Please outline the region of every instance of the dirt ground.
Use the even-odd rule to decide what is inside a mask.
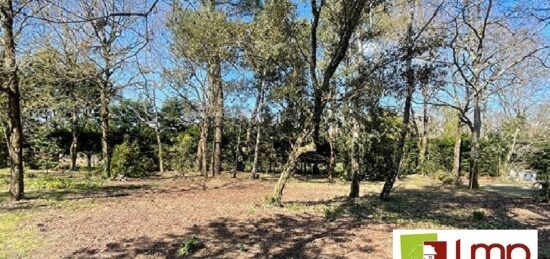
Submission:
[[[150,179],[106,182],[100,186],[83,191],[73,190],[54,190],[30,192],[27,200],[15,203],[6,201],[0,202],[0,218],[12,215],[26,215],[17,224],[17,230],[32,232],[32,249],[17,250],[16,247],[27,247],[25,237],[3,233],[15,241],[4,242],[5,257],[18,258],[174,258],[183,242],[194,236],[203,244],[189,257],[206,258],[391,258],[391,234],[393,229],[429,228],[444,229],[460,228],[509,229],[539,229],[539,252],[543,258],[550,255],[550,206],[534,203],[529,197],[529,190],[523,185],[482,180],[483,190],[474,193],[445,187],[428,177],[412,176],[400,181],[391,202],[381,202],[375,199],[382,183],[362,183],[362,197],[353,203],[345,200],[349,187],[345,182],[328,183],[323,179],[293,179],[285,191],[283,208],[268,206],[263,199],[270,194],[275,180],[274,176],[264,175],[262,180],[251,180],[243,173],[236,179],[224,175],[206,180],[199,176],[184,177],[168,175],[154,177]],[[474,211],[483,211],[481,219],[472,216]]]

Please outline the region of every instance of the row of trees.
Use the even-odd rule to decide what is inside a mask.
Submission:
[[[112,177],[111,158],[115,159],[115,173],[131,175],[133,171],[197,170],[206,177],[220,174],[223,170],[250,171],[254,179],[262,166],[264,171],[280,170],[281,175],[273,191],[272,202],[280,203],[285,185],[305,155],[315,153],[327,158],[326,171],[330,180],[343,172],[351,182],[350,197],[358,197],[360,179],[384,179],[385,183],[379,198],[387,200],[399,175],[414,173],[430,174],[445,170],[457,185],[467,167],[470,190],[479,188],[478,178],[481,173],[496,175],[514,168],[528,168],[534,154],[547,144],[548,118],[541,110],[548,109],[548,46],[547,41],[548,5],[535,1],[520,5],[506,1],[448,1],[312,0],[308,2],[285,0],[185,1],[170,3],[155,1],[4,1],[1,9],[3,25],[2,106],[7,109],[1,120],[9,153],[11,170],[11,194],[17,200],[23,193],[23,161],[59,159],[59,154],[69,154],[71,171],[76,169],[77,153],[100,155],[105,177]],[[147,156],[150,166],[128,168],[123,160]],[[316,161],[311,168],[314,174],[322,170]]]

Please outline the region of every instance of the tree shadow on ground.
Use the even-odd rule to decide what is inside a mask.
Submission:
[[[424,223],[437,229],[443,227],[463,229],[539,229],[539,252],[542,258],[548,257],[550,238],[550,220],[547,216],[550,209],[550,205],[534,203],[529,197],[506,196],[493,192],[482,191],[471,193],[445,188],[434,188],[433,187],[410,190],[398,190],[392,197],[390,201],[382,202],[375,196],[366,196],[351,201],[344,197],[338,197],[330,200],[306,202],[300,201],[288,201],[285,206],[299,206],[304,209],[322,206],[324,210],[324,216],[318,213],[284,214],[277,214],[244,220],[229,218],[217,218],[201,226],[196,225],[182,233],[166,235],[158,239],[146,237],[130,238],[107,244],[104,248],[85,248],[74,251],[70,257],[85,258],[109,257],[114,258],[125,258],[143,255],[156,257],[175,258],[182,242],[194,235],[200,239],[206,247],[190,256],[202,258],[217,258],[221,257],[234,258],[243,257],[266,258],[345,258],[337,248],[334,253],[329,255],[321,248],[327,243],[345,245],[349,244],[355,230],[368,228],[373,225],[381,224],[395,228],[406,226],[411,223],[415,224]],[[345,251],[356,250],[367,254],[376,251],[371,240],[361,240],[362,247],[346,247]],[[539,220],[521,221],[513,208],[523,209],[539,215]],[[483,211],[483,213],[474,213],[474,211]]]
[[[247,184],[241,182],[237,179],[230,181],[224,181],[220,183],[211,183],[202,176],[186,176],[182,177],[154,177],[143,179],[131,179],[126,182],[109,181],[104,185],[73,184],[72,188],[64,189],[47,189],[26,191],[22,200],[15,202],[10,201],[9,193],[0,193],[0,212],[7,212],[21,210],[34,209],[49,206],[42,201],[49,201],[54,202],[114,198],[122,198],[130,196],[138,196],[154,194],[161,194],[180,193],[192,191],[204,191],[216,189],[233,188],[240,188]],[[151,180],[160,180],[165,181],[181,179],[177,184],[151,184]]]
[[[318,257],[321,247],[312,243],[316,240],[329,239],[334,243],[345,244],[349,242],[350,230],[358,226],[349,221],[343,220],[331,222],[326,222],[322,216],[310,214],[292,215],[275,214],[271,216],[245,221],[229,218],[220,218],[202,226],[193,225],[187,232],[180,235],[166,235],[157,241],[147,237],[131,238],[108,244],[103,250],[87,248],[76,250],[69,258],[95,258],[100,255],[112,258],[122,258],[135,257],[140,255],[170,258],[177,258],[177,252],[183,242],[188,238],[194,235],[200,238],[205,247],[190,256],[192,257],[203,258],[237,258],[241,257],[260,258],[313,258]],[[367,253],[373,251],[373,247],[369,246],[369,240],[365,240],[364,244],[354,249]],[[346,258],[336,252],[328,257],[332,258]]]
[[[390,201],[383,202],[379,200],[377,195],[361,197],[352,201],[344,197],[340,197],[325,201],[303,202],[298,201],[286,203],[295,206],[316,206],[323,205],[329,208],[330,214],[332,218],[349,217],[357,221],[366,221],[376,224],[395,224],[400,225],[413,223],[435,228],[439,226],[461,229],[539,229],[539,249],[541,256],[550,256],[550,204],[537,203],[529,197],[519,196],[514,192],[510,195],[503,195],[502,190],[497,191],[493,189],[471,193],[449,188],[438,188],[428,187],[419,189],[407,190],[400,190],[392,195]],[[507,192],[516,191],[506,187]],[[517,210],[527,215],[519,215]]]

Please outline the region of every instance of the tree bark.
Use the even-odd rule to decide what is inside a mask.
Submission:
[[[13,200],[19,200],[23,197],[24,191],[24,180],[23,157],[22,151],[23,133],[21,118],[20,94],[18,73],[18,69],[16,61],[16,53],[13,23],[15,14],[12,1],[1,1],[0,7],[2,28],[2,39],[4,55],[3,74],[4,84],[0,89],[6,93],[8,100],[8,108],[7,112],[8,118],[8,123],[6,131],[9,139],[8,143],[10,160],[10,172],[11,176],[10,187],[10,195]]]
[[[349,197],[351,198],[355,198],[359,197],[360,188],[359,173],[360,168],[358,159],[357,140],[359,133],[358,123],[356,118],[353,118],[352,135],[351,150],[350,154],[351,164],[351,185]]]
[[[287,163],[274,189],[272,197],[272,203],[280,205],[282,200],[282,195],[287,181],[291,177],[295,170],[297,161],[302,154],[316,150],[315,144],[312,143],[302,146],[309,134],[309,132],[304,132],[296,141],[293,148],[290,153],[288,158]]]
[[[242,119],[242,114],[239,120],[238,131],[237,140],[235,160],[235,173],[233,174],[233,178],[236,178],[236,172],[241,171],[244,169],[242,152],[241,149],[241,142],[242,124],[243,120]]]
[[[455,184],[457,187],[460,183],[460,176],[461,178],[460,170],[461,156],[462,136],[461,123],[459,118],[458,122],[455,139],[454,150],[453,160],[452,175],[455,176]]]
[[[160,131],[158,124],[155,128],[156,139],[157,141],[158,153],[159,165],[160,173],[164,173],[164,169],[163,154],[163,148]]]
[[[222,151],[223,129],[224,112],[223,101],[224,97],[223,92],[223,87],[221,77],[221,65],[219,59],[217,59],[213,67],[213,77],[214,91],[216,91],[215,106],[215,131],[214,136],[215,140],[214,151],[214,157],[212,174],[217,175],[221,173],[222,167]]]
[[[103,82],[103,86],[101,90],[100,97],[101,106],[100,109],[100,114],[102,134],[102,151],[104,158],[104,173],[107,178],[111,178],[111,149],[109,141],[110,134],[109,123],[109,117],[110,113],[109,108],[110,98],[108,82]]]
[[[334,139],[330,137],[329,138],[330,152],[330,156],[328,168],[328,176],[329,182],[332,182],[334,178],[336,161],[336,144]]]
[[[508,152],[506,156],[506,158],[504,162],[504,171],[505,169],[508,173],[510,170],[511,164],[511,160],[514,153],[518,135],[519,135],[520,129],[521,128],[516,128],[514,132],[513,138]]]
[[[259,145],[261,137],[261,122],[260,118],[264,102],[264,91],[265,81],[263,78],[262,81],[260,91],[261,92],[259,96],[260,98],[257,115],[256,122],[256,138],[255,142],[254,151],[253,165],[251,175],[252,178],[255,179],[257,178],[257,169],[258,165],[259,149]]]
[[[428,148],[428,142],[429,128],[428,121],[429,123],[428,112],[428,92],[427,85],[422,86],[423,104],[422,127],[422,133],[420,142],[419,155],[419,163],[421,167],[421,171],[423,175],[425,172],[424,163],[426,159],[426,155]]]
[[[480,142],[482,122],[481,121],[481,108],[480,104],[481,100],[481,96],[477,93],[474,97],[475,99],[473,112],[474,114],[474,122],[472,134],[472,140],[470,154],[471,152],[470,162],[469,190],[479,189],[478,177],[479,171],[480,149]]]
[[[197,152],[197,171],[201,172],[201,175],[208,177],[207,148],[207,143],[210,125],[209,120],[209,104],[207,103],[203,111],[203,118],[199,142]]]
[[[251,175],[252,178],[255,179],[257,178],[257,170],[259,154],[259,146],[261,134],[261,125],[259,122],[257,125],[256,140],[254,150],[254,154],[253,165]]]
[[[70,171],[76,171],[77,167],[77,163],[78,143],[78,119],[76,111],[73,111],[71,115],[71,129],[72,141],[70,147]]]

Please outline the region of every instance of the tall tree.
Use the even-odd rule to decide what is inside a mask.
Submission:
[[[26,5],[17,1],[5,0],[0,2],[0,22],[1,22],[3,61],[1,67],[1,73],[2,83],[0,90],[7,98],[7,113],[8,121],[6,131],[6,136],[8,140],[8,145],[10,160],[10,172],[11,176],[10,187],[10,194],[13,200],[18,200],[22,198],[24,193],[24,182],[23,159],[22,149],[23,137],[23,130],[21,120],[21,98],[19,84],[16,44],[16,30],[14,27],[14,20],[22,9],[16,4]]]
[[[456,17],[452,23],[454,33],[450,45],[453,68],[460,79],[459,84],[464,87],[466,103],[471,103],[473,119],[466,118],[465,109],[461,109],[462,119],[470,129],[472,136],[470,155],[470,162],[469,189],[478,189],[479,166],[481,157],[480,143],[482,131],[482,112],[488,98],[501,88],[506,87],[519,78],[512,73],[515,68],[523,66],[548,46],[541,45],[537,36],[537,29],[529,30],[523,30],[521,25],[512,20],[513,12],[500,5],[498,5],[492,0],[474,2],[468,1],[455,3],[454,9],[456,13]]]
[[[193,68],[193,77],[198,81],[207,81],[207,87],[202,95],[205,99],[204,103],[200,143],[197,152],[198,162],[204,175],[207,176],[206,170],[208,161],[206,153],[210,116],[214,116],[214,144],[212,160],[212,174],[220,174],[222,167],[222,145],[224,114],[223,66],[232,62],[235,58],[235,52],[237,45],[234,38],[240,34],[240,27],[238,23],[229,19],[225,11],[220,6],[224,5],[214,0],[196,2],[200,7],[192,11],[182,6],[175,6],[170,24],[170,28],[173,38],[173,53],[183,59],[186,64]]]
[[[130,1],[117,1],[113,0],[89,1],[80,0],[70,4],[65,1],[49,1],[47,7],[40,14],[39,19],[45,21],[51,25],[60,24],[65,26],[69,25],[71,41],[88,53],[88,61],[96,65],[97,70],[96,77],[96,85],[99,90],[100,116],[102,135],[102,145],[104,173],[106,177],[111,177],[111,164],[112,150],[110,140],[110,128],[109,124],[110,114],[110,105],[114,97],[125,87],[129,85],[138,73],[134,71],[135,76],[121,76],[121,70],[127,65],[129,60],[136,57],[148,43],[151,36],[147,26],[147,20],[160,0],[154,0],[151,4],[147,1],[141,4]]]
[[[325,1],[311,0],[311,7],[312,15],[310,36],[310,55],[308,56],[311,82],[313,91],[313,108],[309,121],[305,126],[303,133],[297,139],[290,153],[285,167],[274,189],[272,200],[275,203],[280,203],[283,191],[286,183],[295,169],[297,159],[304,153],[314,150],[319,142],[319,134],[321,118],[326,102],[325,96],[330,92],[331,79],[336,72],[341,62],[346,56],[352,37],[357,27],[361,22],[364,14],[369,12],[382,1],[366,1],[362,0],[352,1],[336,1],[331,3],[331,11],[335,10],[337,19],[326,22],[332,22],[336,32],[336,39],[332,42],[327,42],[330,46],[326,58],[326,66],[321,71],[319,76],[318,64],[318,54],[319,49],[318,34],[322,11],[325,6]],[[313,142],[304,146],[310,137]]]

